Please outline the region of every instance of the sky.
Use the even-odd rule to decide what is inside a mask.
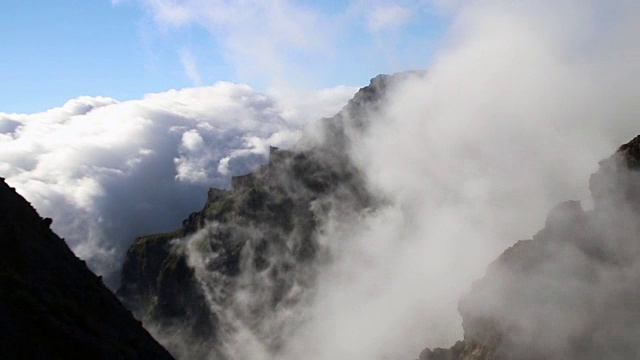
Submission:
[[[0,7],[0,32],[2,39],[0,52],[0,113],[33,113],[64,104],[67,100],[81,96],[106,96],[121,100],[137,99],[149,93],[226,81],[246,83],[259,91],[284,92],[321,89],[340,85],[365,86],[374,75],[412,68],[425,68],[447,23],[446,14],[428,3],[417,1],[279,1],[123,0],[60,0],[4,1]]]

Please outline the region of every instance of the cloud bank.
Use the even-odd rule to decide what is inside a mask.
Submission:
[[[176,90],[147,95],[143,99],[123,102],[103,97],[81,97],[70,100],[61,107],[34,114],[0,114],[0,174],[36,207],[40,215],[54,218],[53,229],[64,237],[74,252],[83,259],[112,286],[116,283],[123,253],[136,236],[175,229],[190,212],[198,210],[205,199],[208,187],[227,187],[231,176],[248,172],[266,160],[269,145],[288,148],[297,139],[300,129],[308,117],[298,115],[310,113],[327,116],[337,111],[353,93],[353,89],[345,87],[307,94],[308,105],[291,100],[283,101],[258,93],[248,86],[229,83],[219,83],[213,86]]]

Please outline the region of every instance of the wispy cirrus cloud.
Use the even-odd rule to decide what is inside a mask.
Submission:
[[[202,81],[195,58],[192,52],[189,48],[182,48],[179,52],[180,60],[183,67],[184,71],[187,76],[191,81],[193,85],[197,86],[202,85]]]
[[[427,46],[415,46],[415,37],[421,37],[425,41],[434,41],[442,29],[444,14],[435,10],[430,2],[401,0],[393,1],[372,1],[352,0],[334,4],[323,4],[297,0],[238,1],[164,0],[120,0],[117,4],[129,3],[136,4],[144,9],[147,17],[165,33],[178,32],[182,29],[203,29],[209,34],[211,43],[216,44],[216,50],[206,55],[219,59],[230,65],[238,78],[266,88],[318,88],[318,84],[326,84],[328,77],[338,81],[337,74],[359,73],[363,84],[378,73],[398,71],[420,64],[426,66],[431,49]],[[389,39],[383,35],[389,31],[406,31],[407,37]],[[409,20],[417,25],[412,29],[404,29]],[[405,51],[409,47],[413,48],[412,54]]]
[[[368,15],[367,24],[369,31],[374,32],[379,32],[389,30],[395,30],[402,27],[404,25],[409,21],[412,15],[412,11],[408,8],[393,3],[392,5],[380,6],[375,7]]]

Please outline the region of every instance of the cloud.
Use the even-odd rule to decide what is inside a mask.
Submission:
[[[312,10],[289,1],[244,1],[240,2],[216,1],[204,2],[193,0],[177,2],[170,0],[140,1],[160,26],[172,29],[194,24],[207,30],[222,47],[222,53],[215,56],[222,56],[228,61],[236,65],[236,69],[245,77],[267,79],[271,85],[277,79],[284,79],[287,73],[299,73],[300,69],[291,59],[298,57],[319,56],[326,47],[325,39],[317,29],[325,27],[318,15]]]
[[[53,229],[66,239],[73,251],[88,262],[91,268],[106,277],[110,285],[115,285],[124,252],[135,236],[175,229],[190,212],[198,210],[205,199],[208,187],[227,187],[232,175],[246,173],[265,161],[269,145],[287,147],[294,143],[304,122],[292,115],[292,111],[305,106],[294,101],[284,104],[245,85],[220,83],[211,86],[169,91],[146,95],[143,99],[123,102],[103,97],[81,97],[70,100],[61,107],[34,114],[0,114],[0,174],[36,207],[40,215],[54,218]],[[313,109],[320,116],[327,116],[334,112],[337,103],[344,103],[352,95],[339,89],[335,96],[324,102],[323,92],[308,95],[318,100]]]
[[[321,117],[326,117],[335,115],[346,103],[345,99],[350,99],[355,94],[358,89],[357,87],[340,85],[339,86],[313,91],[298,89],[281,88],[270,91],[270,96],[274,97],[283,108],[282,116],[289,122],[295,122],[301,124],[306,124]]]
[[[415,48],[415,34],[409,33],[392,39],[385,35],[390,30],[399,30],[411,19],[425,31],[434,34],[433,42],[440,30],[439,23],[445,18],[442,14],[431,10],[431,2],[403,0],[392,2],[352,0],[339,3],[324,4],[297,0],[238,1],[162,0],[129,0],[128,2],[140,6],[162,34],[178,34],[185,29],[203,30],[210,35],[214,50],[207,46],[208,57],[224,63],[234,74],[215,75],[249,82],[260,88],[278,88],[306,89],[345,84],[344,80],[337,79],[336,74],[349,75],[348,84],[359,78],[363,81],[379,72],[390,72],[410,66],[424,66],[428,61],[429,48]],[[214,72],[213,66],[207,69],[206,61],[200,60],[200,73]],[[188,38],[189,43],[193,46],[198,46]]]
[[[198,70],[196,60],[192,52],[187,48],[183,48],[179,53],[181,63],[184,69],[186,75],[191,81],[195,85],[201,85],[202,83],[201,77]]]
[[[375,7],[368,17],[368,29],[372,32],[377,32],[398,29],[407,23],[411,19],[412,14],[411,10],[405,7],[394,4],[393,5],[379,6]]]

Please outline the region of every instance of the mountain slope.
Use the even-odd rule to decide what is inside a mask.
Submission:
[[[172,358],[142,327],[102,283],[100,278],[92,273],[70,250],[64,241],[50,230],[51,219],[40,219],[35,209],[1,179],[0,184],[0,257],[0,318],[2,322],[0,329],[0,353],[3,359],[167,359]]]

